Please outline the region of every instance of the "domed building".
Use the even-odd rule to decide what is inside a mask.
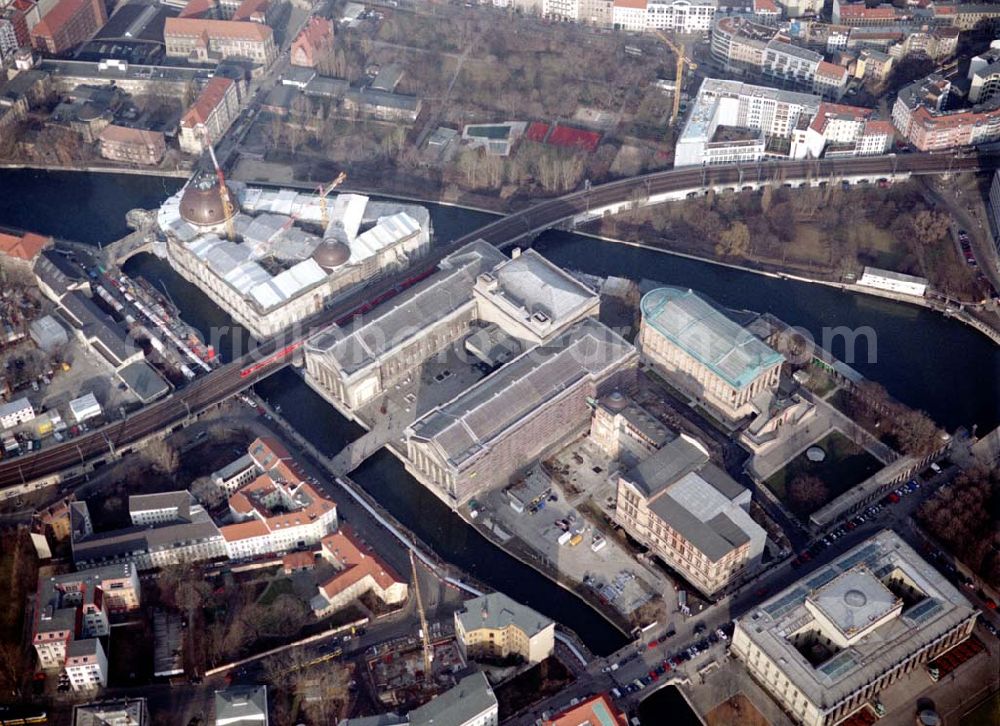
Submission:
[[[187,185],[180,199],[180,214],[183,220],[196,227],[211,227],[223,224],[227,218],[236,214],[235,204],[227,215],[218,180],[213,174],[202,174]],[[230,200],[234,200],[235,196],[227,184]]]
[[[350,247],[345,242],[326,240],[317,246],[312,255],[312,259],[326,271],[331,271],[344,264],[350,259],[351,253]]]

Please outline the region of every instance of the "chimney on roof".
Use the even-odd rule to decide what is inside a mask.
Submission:
[[[516,247],[512,249],[511,257],[512,259],[516,259],[521,255],[521,251],[522,251],[520,247]]]

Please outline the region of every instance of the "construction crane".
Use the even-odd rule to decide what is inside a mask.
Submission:
[[[421,596],[415,560],[412,548],[409,553],[411,568],[413,579],[413,586],[416,598],[416,602],[419,615],[422,637],[424,661],[424,670],[425,678],[430,682],[432,675],[431,669],[432,665],[433,655],[431,647],[429,630]]]
[[[236,241],[236,233],[233,219],[235,212],[235,208],[230,197],[228,188],[226,184],[224,174],[217,160],[212,143],[207,130],[203,127],[202,136],[204,143],[208,150],[215,170],[219,187],[220,196],[223,206],[227,238],[231,241]]]
[[[320,185],[318,189],[318,193],[320,201],[322,220],[322,226],[324,230],[329,226],[329,217],[327,203],[326,199],[329,193],[341,185],[347,178],[346,172],[341,172],[333,181],[326,185]]]
[[[657,31],[656,34],[672,51],[676,57],[675,85],[673,103],[672,114],[670,124],[673,125],[677,124],[679,119],[680,99],[683,86],[683,80],[684,66],[687,65],[693,72],[698,66],[694,61],[686,57],[683,46],[678,45],[667,35],[661,31]]]

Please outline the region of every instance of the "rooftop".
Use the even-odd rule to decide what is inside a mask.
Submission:
[[[437,696],[424,705],[412,710],[408,715],[410,726],[446,726],[450,724],[467,724],[484,712],[497,708],[497,700],[484,674],[479,671],[462,679],[451,689]]]
[[[861,633],[876,623],[901,604],[900,600],[864,566],[858,566],[844,572],[809,596],[806,601],[821,613],[839,630],[841,635],[849,638]]]
[[[734,388],[742,389],[768,370],[784,361],[784,357],[728,317],[695,292],[675,287],[662,287],[645,294],[640,303],[643,321],[705,366]]]
[[[493,442],[525,418],[534,415],[540,407],[582,382],[628,364],[635,355],[634,348],[614,332],[591,318],[585,318],[549,344],[538,346],[526,352],[447,403],[434,409],[413,424],[410,429],[413,438],[432,441],[445,459],[459,466],[488,448]]]
[[[382,590],[386,589],[397,583],[406,582],[386,563],[373,551],[363,546],[350,527],[342,526],[336,533],[328,535],[321,540],[322,546],[340,570],[332,577],[319,587],[327,597],[331,598],[369,575]]]
[[[512,626],[524,632],[529,638],[538,634],[553,625],[553,621],[500,592],[495,592],[466,601],[462,610],[456,612],[456,616],[466,632],[482,629],[500,630]]]
[[[926,647],[978,613],[960,592],[894,532],[885,530],[848,551],[826,566],[810,573],[764,602],[757,608],[739,619],[738,626],[773,662],[782,664],[781,668],[811,701],[829,708],[922,648]],[[909,605],[831,656],[814,664],[807,659],[792,640],[794,635],[824,628],[807,605],[807,599],[820,600],[834,621],[846,626],[857,621],[857,610],[864,620],[888,608],[887,589],[893,580],[907,584],[914,594]]]
[[[427,321],[441,320],[472,301],[472,287],[477,275],[482,271],[491,269],[506,258],[494,246],[481,242],[474,242],[445,258],[440,265],[441,269],[431,277],[380,307],[370,316],[365,316],[360,324],[352,322],[349,331],[334,325],[320,332],[308,342],[311,349],[323,352],[334,365],[348,374],[362,370],[422,335]]]
[[[544,721],[544,726],[626,726],[628,722],[627,716],[619,711],[605,694],[598,694],[553,716],[550,720]]]
[[[581,315],[587,309],[599,302],[598,295],[589,288],[533,250],[529,249],[499,264],[490,272],[481,276],[476,285],[476,294],[496,305],[507,314],[536,331],[555,331]]]
[[[215,723],[221,726],[267,726],[269,721],[268,710],[267,688],[264,684],[250,686],[233,686],[223,690],[215,692]]]
[[[177,36],[239,39],[258,42],[263,42],[269,40],[273,34],[270,27],[261,23],[254,22],[195,18],[169,17],[165,19],[164,36]]]

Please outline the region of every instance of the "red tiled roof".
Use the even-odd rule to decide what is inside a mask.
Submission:
[[[206,123],[212,112],[224,102],[226,95],[235,82],[231,79],[220,76],[214,76],[206,85],[196,100],[184,115],[181,121],[181,126],[190,128]]]
[[[847,69],[839,65],[825,61],[820,61],[817,68],[816,74],[830,78],[839,79],[847,75]]]
[[[364,553],[353,532],[349,527],[343,526],[339,531],[322,539],[322,546],[342,570],[320,586],[327,597],[331,598],[357,582],[370,575],[381,589],[385,589],[398,582],[404,582],[391,568],[372,552]]]
[[[28,232],[21,236],[11,235],[0,233],[0,254],[27,261],[33,260],[50,242],[51,238]]]
[[[32,36],[53,37],[85,7],[91,5],[91,0],[62,0],[52,8],[32,30]]]
[[[249,21],[256,18],[263,19],[269,6],[269,0],[244,0],[238,7],[233,16],[232,20],[237,21]]]
[[[862,121],[869,118],[872,114],[872,110],[864,108],[824,102],[820,105],[809,127],[819,133],[823,132],[830,117],[837,117],[846,118],[851,120]]]
[[[582,726],[586,724],[597,724],[608,725],[612,723],[627,726],[627,717],[615,707],[605,694],[600,694],[569,708],[549,719],[544,722],[545,726]],[[609,718],[614,720],[609,722]]]
[[[302,551],[285,554],[282,560],[284,572],[290,572],[310,568],[315,566],[315,553],[311,551]]]
[[[647,0],[614,0],[614,6],[616,7],[645,10],[647,7]]]
[[[216,7],[216,0],[190,0],[177,16],[181,18],[196,18],[209,16]]]
[[[238,523],[224,526],[220,528],[220,532],[226,541],[230,542],[268,535],[270,531],[264,523],[257,519],[253,519],[245,522]]]
[[[864,4],[841,5],[840,10],[840,17],[849,17],[879,19],[895,18],[896,14],[896,9],[890,6],[884,6],[869,8],[864,5]]]
[[[778,13],[778,9],[774,0],[754,0],[753,7],[755,13]]]
[[[106,127],[99,136],[99,140],[120,143],[127,143],[143,145],[153,145],[159,143],[163,143],[163,133],[144,129],[136,129],[112,124]]]
[[[873,120],[866,122],[863,133],[866,135],[885,134],[891,137],[895,135],[895,129],[891,122],[884,120]]]

